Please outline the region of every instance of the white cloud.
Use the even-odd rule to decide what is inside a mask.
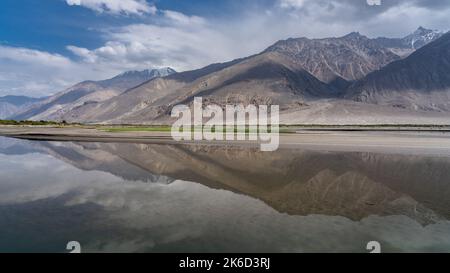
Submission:
[[[164,14],[166,18],[170,19],[174,23],[176,23],[184,25],[192,24],[201,25],[206,23],[205,19],[202,18],[198,16],[188,16],[182,13],[174,11],[168,10],[164,10],[163,13]]]
[[[70,62],[70,60],[63,56],[58,54],[51,54],[46,52],[24,48],[19,48],[4,46],[0,46],[0,58],[6,60],[11,60],[27,64],[31,62],[45,62],[49,65],[58,67],[68,65]]]
[[[286,8],[302,8],[308,0],[279,0],[279,3],[281,7]]]
[[[79,57],[86,63],[94,63],[123,70],[132,69],[142,69],[157,66],[169,66],[179,70],[191,69],[217,62],[240,56],[238,52],[234,52],[233,40],[228,37],[213,25],[209,24],[205,19],[197,16],[190,16],[174,11],[163,11],[161,20],[159,24],[134,24],[105,31],[105,36],[108,41],[102,46],[91,50],[71,45],[66,48]]]
[[[74,43],[66,47],[77,57],[75,61],[61,55],[26,49],[0,46],[0,94],[12,93],[29,94],[47,94],[59,91],[79,81],[89,79],[97,80],[107,78],[124,71],[169,66],[179,71],[194,69],[216,62],[222,62],[258,53],[278,40],[293,37],[303,37],[316,38],[345,35],[353,30],[372,37],[382,36],[399,37],[411,32],[420,25],[425,27],[446,30],[450,24],[450,5],[427,6],[428,2],[420,0],[410,1],[402,0],[384,1],[381,7],[366,6],[365,1],[347,0],[277,0],[272,8],[257,6],[246,6],[243,2],[242,13],[223,17],[204,17],[184,14],[176,11],[161,10],[151,17],[133,24],[112,28],[102,29],[103,44],[96,48],[85,48]],[[125,6],[127,1],[123,1],[123,6],[112,6],[110,1],[109,12],[124,13],[126,8],[129,14],[133,9]],[[80,4],[87,5],[88,1],[78,0]],[[89,3],[98,3],[106,1],[94,1]]]
[[[196,16],[189,16],[176,11],[164,10],[154,17],[156,23],[134,24],[106,30],[103,37],[106,41],[103,46],[92,49],[82,48],[72,45],[66,47],[86,63],[93,63],[103,67],[107,66],[118,70],[141,69],[153,66],[170,66],[180,71],[193,69],[216,62],[222,62],[258,53],[279,39],[304,36],[316,38],[344,35],[355,30],[372,37],[383,35],[400,37],[409,33],[419,26],[442,28],[450,23],[448,16],[448,9],[434,10],[422,6],[399,4],[387,6],[377,11],[362,1],[357,4],[352,0],[339,1],[335,0],[279,0],[272,11],[264,10],[260,7],[256,9],[248,9],[244,14],[236,15],[233,19],[207,18]]]
[[[66,0],[66,3],[69,5],[83,6],[90,9],[94,10],[98,12],[107,12],[115,14],[138,14],[140,15],[145,13],[154,14],[157,12],[156,7],[148,4],[145,0]]]
[[[85,66],[84,64],[75,62],[68,58],[61,55],[32,49],[4,46],[0,45],[0,76],[0,95],[14,94],[19,95],[42,96],[54,93],[63,89],[77,82],[88,79],[99,79],[97,78],[111,74],[111,70],[97,70],[92,66]]]

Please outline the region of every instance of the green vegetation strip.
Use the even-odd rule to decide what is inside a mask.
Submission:
[[[99,128],[97,129],[107,132],[162,132],[170,132],[172,128],[171,126],[147,126],[149,127],[141,126],[129,126],[131,127],[125,126],[116,126],[118,127]],[[258,131],[254,128],[249,128],[248,125],[245,129],[243,128],[235,128],[234,131],[235,133],[240,132],[251,133],[255,133]],[[280,128],[279,132],[291,132],[288,128],[284,129],[285,128]],[[202,129],[199,127],[197,128],[190,128],[190,131],[199,131]],[[215,133],[215,128],[213,127],[211,131]],[[270,132],[270,127],[269,125],[268,132]]]
[[[294,125],[279,125],[279,133],[295,133],[299,130],[376,130],[415,130],[419,131],[423,130],[450,131],[450,125],[413,124],[379,124],[357,125],[348,124],[344,125],[332,125],[310,124],[298,124]],[[95,129],[107,132],[170,132],[172,128],[170,125],[143,125],[121,124],[114,125],[92,124],[69,123],[65,121],[58,122],[52,121],[43,121],[45,120],[36,121],[24,120],[20,121],[12,120],[0,120],[0,125],[19,126],[44,126],[67,127],[71,126],[76,127]],[[258,131],[254,128],[249,128],[248,125],[245,129],[241,128],[235,128],[234,132],[256,133]],[[201,127],[197,128],[191,128],[191,131],[196,131],[201,129]],[[211,131],[215,132],[214,127]]]
[[[154,126],[156,127],[150,126],[152,127],[117,127],[105,128],[101,128],[102,131],[111,132],[167,132],[171,131],[171,127],[167,126]]]
[[[75,125],[78,125],[76,124],[70,124],[64,121],[60,122],[48,121],[40,120],[42,121],[36,121],[24,120],[20,121],[12,120],[0,120],[0,125],[19,125],[17,126],[23,125],[27,125],[46,126],[50,125],[55,126]]]

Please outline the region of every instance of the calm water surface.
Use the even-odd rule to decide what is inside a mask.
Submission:
[[[364,252],[368,241],[380,241],[383,251],[408,252],[450,252],[450,156],[398,155],[380,153],[320,152],[295,149],[283,149],[269,153],[250,148],[207,146],[58,142],[42,142],[0,138],[0,252],[66,252],[65,247],[68,241],[80,241],[83,251],[128,252]]]

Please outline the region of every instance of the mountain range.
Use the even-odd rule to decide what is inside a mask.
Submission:
[[[428,29],[421,27],[420,26],[417,30],[403,38],[388,38],[380,37],[374,40],[380,45],[390,49],[392,51],[398,55],[402,56],[406,56],[410,54],[416,50],[422,47],[430,42],[435,40],[441,37],[445,33],[440,31]]]
[[[210,65],[200,69],[176,73],[166,68],[166,75],[134,77],[135,72],[127,72],[109,80],[97,82],[82,82],[37,104],[12,118],[19,119],[39,119],[62,120],[93,123],[136,124],[163,124],[171,122],[170,113],[172,107],[181,103],[191,105],[194,97],[202,95],[204,103],[213,103],[223,106],[231,103],[280,105],[282,123],[336,123],[341,124],[356,123],[448,123],[450,119],[449,111],[450,77],[450,35],[420,27],[413,33],[402,38],[369,38],[356,32],[337,38],[314,39],[300,38],[279,41],[258,54],[224,63]]]
[[[433,111],[450,111],[450,32],[438,39],[413,53],[405,59],[393,62],[352,85],[347,92],[349,97],[357,100],[376,104],[389,105],[402,108],[419,109]]]
[[[169,67],[165,68],[139,71],[128,71],[118,75],[110,79],[98,81],[85,81],[77,84],[65,90],[38,102],[25,109],[21,112],[14,115],[13,119],[53,120],[58,120],[68,112],[75,108],[85,104],[96,103],[107,100],[120,94],[128,89],[136,86],[146,81],[159,77],[163,77],[177,72]]]
[[[30,106],[36,103],[45,99],[46,98],[35,98],[24,96],[18,96],[9,95],[1,97],[0,98],[0,119],[3,119],[13,115]]]

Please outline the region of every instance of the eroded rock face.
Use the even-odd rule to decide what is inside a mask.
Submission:
[[[358,33],[351,33],[343,37],[338,38],[312,39],[303,38],[280,41],[266,50],[270,52],[278,52],[284,54],[292,59],[321,81],[328,83],[338,83],[344,81],[354,81],[362,78],[369,73],[378,69],[393,61],[400,59],[400,57],[387,48],[382,46],[377,42]]]

